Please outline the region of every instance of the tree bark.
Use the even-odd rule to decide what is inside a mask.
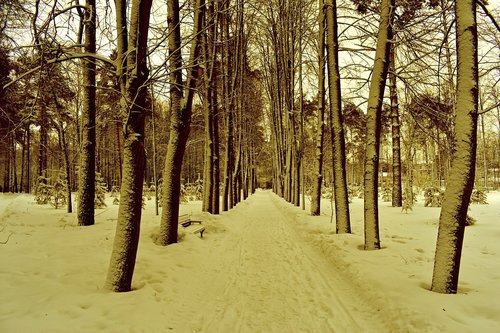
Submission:
[[[337,233],[351,233],[346,173],[345,140],[343,122],[341,92],[338,56],[338,46],[337,13],[336,0],[326,0],[327,44],[327,61],[329,85],[330,109],[332,120],[331,126],[332,136],[332,148],[334,183],[335,216]]]
[[[212,95],[213,116],[212,117],[213,143],[214,148],[213,151],[213,160],[212,158],[213,166],[213,177],[212,181],[213,185],[212,190],[213,190],[212,199],[212,214],[220,214],[220,161],[219,138],[219,116],[218,99],[217,84],[214,84]]]
[[[62,150],[64,158],[65,177],[66,183],[67,212],[72,214],[72,205],[71,182],[71,173],[70,168],[69,149],[67,145],[65,131],[62,122],[58,124],[59,143],[61,151]]]
[[[379,225],[378,212],[378,183],[379,155],[381,124],[381,115],[383,99],[389,64],[389,57],[390,45],[392,37],[392,24],[394,16],[395,4],[395,0],[383,0],[381,3],[381,10],[374,67],[370,84],[367,115],[367,139],[365,159],[364,190],[364,224],[365,242],[364,246],[365,250],[371,250],[380,249]]]
[[[478,49],[476,18],[476,0],[457,0],[455,6],[456,17],[457,53],[458,62],[457,73],[457,95],[455,121],[456,126],[452,166],[441,209],[431,290],[442,293],[456,293],[458,288],[458,279],[467,212],[474,183],[475,169],[477,125],[478,107]]]
[[[47,177],[47,156],[48,134],[48,125],[47,112],[46,107],[44,103],[40,107],[40,116],[39,120],[40,128],[39,150],[38,163],[39,161],[38,170],[38,177]]]
[[[128,114],[124,133],[122,177],[117,225],[111,258],[104,288],[117,292],[130,291],[135,264],[139,239],[142,208],[142,197],[145,161],[144,138],[144,129],[146,101],[146,89],[144,85],[148,78],[147,59],[147,43],[149,23],[152,0],[133,0],[130,17],[130,31],[128,44],[119,43],[117,61],[126,64],[126,70],[122,73],[126,74],[126,80],[120,80],[121,85],[126,84],[121,90],[127,92],[122,97],[120,103],[121,110],[124,114]],[[126,0],[116,0],[117,27],[126,27]],[[126,29],[119,28],[118,40],[125,40]],[[132,46],[129,50],[127,45]]]
[[[82,119],[82,145],[80,155],[79,168],[78,213],[78,224],[81,226],[89,226],[94,224],[95,175],[95,160],[96,138],[95,124],[96,106],[95,102],[96,92],[96,65],[94,59],[83,59],[83,83],[84,87],[83,92]],[[96,50],[96,9],[95,0],[86,0],[85,23],[85,53],[95,54]]]
[[[207,5],[206,19],[204,21],[204,61],[205,65],[204,76],[204,98],[205,136],[204,168],[203,185],[203,199],[202,210],[210,213],[214,213],[215,177],[215,138],[214,119],[217,100],[214,89],[216,85],[216,74],[214,69],[216,60],[215,43],[215,38],[217,23],[215,18],[214,1],[210,0]]]
[[[182,163],[190,128],[192,109],[192,103],[198,75],[201,35],[205,3],[204,0],[195,0],[195,14],[193,35],[195,36],[192,42],[189,61],[190,69],[187,78],[187,91],[185,97],[183,91],[181,67],[182,69],[181,39],[179,13],[179,0],[168,0],[168,10],[169,36],[170,73],[169,77],[171,105],[170,132],[164,169],[163,173],[164,177],[160,231],[157,241],[158,245],[166,245],[176,243],[178,236],[178,218],[180,198],[181,178]]]
[[[221,22],[221,29],[223,42],[222,46],[223,76],[223,94],[226,130],[225,135],[226,140],[225,144],[224,161],[224,177],[223,184],[222,207],[222,211],[228,211],[232,206],[233,198],[232,194],[233,172],[234,157],[233,150],[233,94],[234,90],[232,84],[233,74],[230,68],[233,65],[231,60],[237,58],[231,56],[229,40],[230,40],[229,27],[230,22],[229,20],[230,0],[225,0],[223,4],[223,16]]]
[[[26,156],[26,178],[25,193],[30,193],[31,191],[31,125],[29,122],[26,127],[27,136],[26,137],[26,143],[27,147]]]
[[[392,207],[402,207],[402,191],[401,168],[400,130],[399,109],[396,76],[395,53],[395,44],[393,43],[390,48],[390,69],[388,74],[389,76],[390,100],[392,139]]]
[[[319,0],[319,14],[318,21],[319,25],[318,60],[319,65],[318,84],[318,94],[317,117],[316,140],[316,156],[314,168],[315,172],[315,179],[313,192],[311,198],[311,215],[316,216],[320,215],[321,207],[321,197],[323,177],[323,156],[324,134],[324,122],[325,100],[325,25],[324,4],[324,0]]]

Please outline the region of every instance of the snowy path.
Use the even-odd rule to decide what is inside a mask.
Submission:
[[[107,208],[96,212],[96,223],[93,227],[78,228],[75,213],[69,214],[62,209],[36,205],[31,195],[0,194],[0,270],[0,332],[61,333],[69,332],[124,333],[204,332],[209,333],[258,332],[344,332],[369,333],[500,332],[500,318],[497,311],[500,297],[498,254],[500,192],[489,194],[489,205],[471,207],[471,213],[479,219],[477,225],[466,229],[458,295],[444,295],[429,292],[428,286],[431,276],[439,210],[418,204],[411,214],[403,214],[398,210],[381,203],[381,233],[385,249],[378,251],[361,251],[363,236],[362,200],[356,198],[350,206],[353,235],[334,235],[334,224],[329,223],[329,204],[325,199],[322,217],[311,217],[305,212],[288,204],[268,191],[259,191],[230,211],[216,216],[200,212],[201,202],[192,202],[181,206],[181,211],[203,221],[206,229],[203,239],[191,233],[185,234],[178,244],[165,247],[155,245],[152,238],[157,234],[160,217],[155,215],[153,201],[148,201],[143,216],[140,241],[132,292],[115,294],[102,290],[113,242],[118,207],[109,202]]]
[[[243,202],[232,212],[226,213],[223,220],[232,219],[227,238],[207,254],[207,264],[200,273],[202,281],[197,294],[203,296],[198,308],[190,308],[195,319],[187,324],[186,331],[203,332],[387,332],[375,318],[376,309],[370,310],[359,299],[349,285],[342,281],[332,264],[322,257],[314,250],[298,235],[289,218],[275,204],[277,198],[273,198],[271,193],[262,191],[251,197],[248,202]]]

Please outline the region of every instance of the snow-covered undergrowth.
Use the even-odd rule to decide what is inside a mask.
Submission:
[[[353,235],[335,235],[335,224],[330,222],[330,203],[323,201],[322,217],[313,217],[266,191],[259,192],[229,212],[216,216],[200,213],[201,204],[197,202],[181,205],[181,213],[192,213],[193,218],[202,220],[206,228],[203,239],[181,230],[182,238],[178,244],[166,247],[155,246],[151,238],[159,226],[159,217],[155,216],[153,201],[147,201],[141,228],[141,236],[132,293],[115,294],[102,290],[114,236],[118,206],[109,197],[107,208],[96,210],[96,226],[76,227],[76,214],[68,214],[62,209],[36,205],[31,195],[0,194],[0,295],[0,332],[327,332],[331,331],[344,332],[500,332],[500,259],[500,192],[491,192],[488,196],[489,205],[473,205],[469,214],[478,220],[475,226],[466,227],[458,295],[441,295],[429,291],[433,265],[439,208],[425,208],[421,199],[409,214],[380,202],[381,251],[363,251],[363,208],[361,199],[354,199],[350,206]]]
[[[322,214],[328,215],[328,220],[312,217],[295,209],[294,219],[305,238],[331,260],[332,264],[345,270],[346,276],[351,278],[353,285],[357,285],[366,292],[366,296],[372,299],[372,303],[393,313],[392,319],[398,321],[411,332],[500,332],[500,289],[497,285],[500,281],[500,192],[492,192],[488,194],[489,205],[472,205],[468,213],[478,220],[477,224],[466,228],[459,281],[459,290],[457,295],[446,295],[430,292],[440,208],[423,207],[423,197],[408,214],[402,213],[400,208],[390,207],[390,203],[379,202],[381,245],[382,249],[378,251],[363,251],[363,200],[355,198],[350,205],[352,234],[335,235],[335,221],[328,226],[331,219],[331,203],[323,201]]]

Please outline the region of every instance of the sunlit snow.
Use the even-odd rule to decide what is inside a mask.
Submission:
[[[193,218],[202,220],[207,229],[201,240],[198,235],[180,230],[182,238],[178,244],[162,247],[155,245],[151,237],[158,229],[160,217],[154,216],[154,201],[147,201],[141,228],[141,236],[132,293],[112,293],[102,289],[108,266],[115,229],[117,208],[108,197],[108,208],[96,210],[95,226],[78,228],[75,213],[69,215],[62,209],[36,205],[31,195],[0,194],[0,295],[0,332],[385,332],[500,332],[500,192],[489,192],[489,205],[473,205],[469,214],[477,219],[477,224],[466,228],[458,295],[446,295],[430,292],[439,208],[425,208],[421,199],[409,214],[380,201],[381,251],[363,251],[362,199],[354,199],[350,206],[353,235],[336,235],[330,216],[331,208],[329,201],[322,201],[322,217],[313,217],[267,191],[260,191],[221,216],[200,213],[202,203],[194,202],[181,206],[181,213],[191,213]]]

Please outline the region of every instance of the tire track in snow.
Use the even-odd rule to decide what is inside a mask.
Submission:
[[[220,220],[228,225],[229,231],[225,239],[207,254],[207,265],[202,270],[204,285],[199,287],[203,289],[203,298],[198,309],[193,309],[193,318],[188,327],[191,332],[381,332],[388,331],[377,320],[376,315],[339,276],[329,262],[306,244],[295,231],[289,218],[275,205],[271,193],[260,191],[232,211],[224,214]]]

